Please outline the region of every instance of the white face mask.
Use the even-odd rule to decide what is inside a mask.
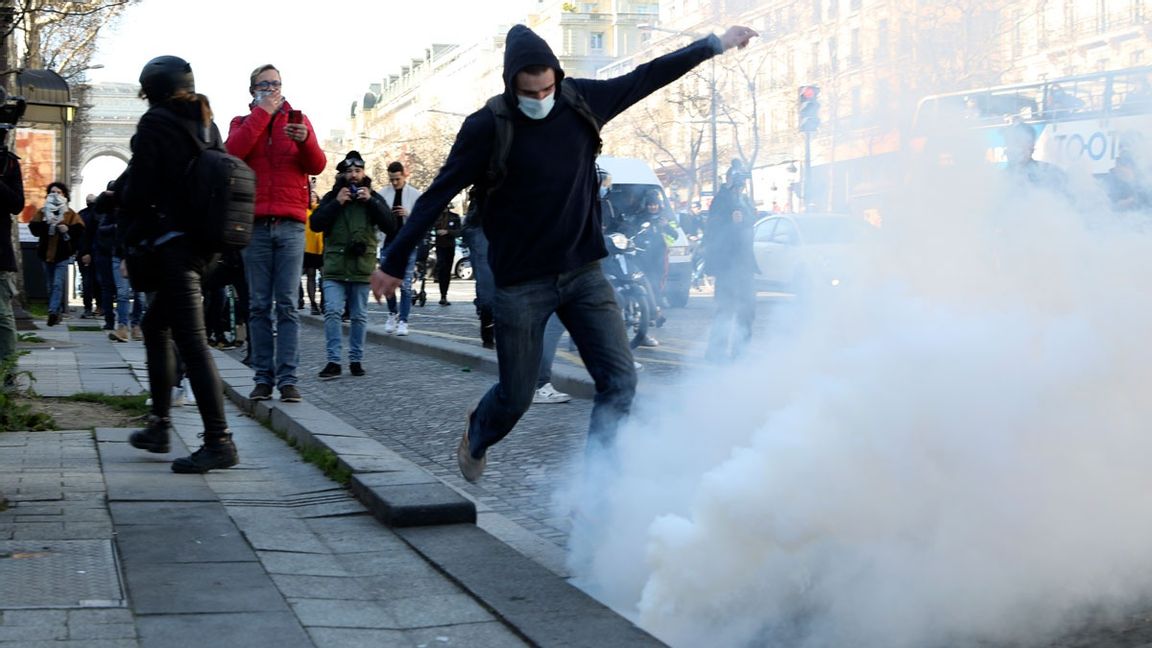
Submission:
[[[54,193],[47,195],[46,202],[49,207],[55,211],[61,209],[66,204],[66,200],[63,195]]]
[[[544,118],[549,114],[555,103],[555,91],[543,99],[536,99],[522,96],[518,96],[518,101],[519,109],[528,117],[535,120],[539,120]]]

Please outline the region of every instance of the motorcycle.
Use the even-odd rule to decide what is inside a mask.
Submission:
[[[605,234],[605,244],[610,256],[604,260],[603,267],[605,275],[616,292],[623,315],[626,327],[635,333],[629,345],[633,348],[640,346],[648,339],[648,329],[652,324],[657,311],[655,301],[648,280],[635,262],[635,256],[644,250],[636,245],[635,239],[650,228],[650,223],[644,223],[636,234],[630,237],[618,232]]]

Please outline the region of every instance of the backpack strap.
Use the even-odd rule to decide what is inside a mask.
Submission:
[[[503,183],[507,172],[506,162],[511,148],[513,133],[513,122],[507,103],[502,94],[491,97],[486,103],[486,107],[493,113],[495,123],[494,140],[486,181],[487,191],[489,195]]]
[[[600,136],[600,132],[603,124],[593,112],[584,97],[577,89],[574,83],[565,83],[561,81],[561,95],[570,106],[572,108],[588,122],[597,139],[597,145],[596,154],[598,155],[602,152],[603,141]]]

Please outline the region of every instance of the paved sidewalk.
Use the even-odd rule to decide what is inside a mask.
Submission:
[[[231,398],[245,408],[228,403],[228,418],[242,455],[239,467],[202,476],[170,473],[170,459],[198,446],[199,418],[194,406],[172,410],[178,440],[171,455],[150,455],[127,446],[127,429],[0,433],[0,490],[10,501],[10,509],[0,513],[0,647],[257,646],[579,646],[660,645],[657,641],[527,557],[475,526],[476,506],[457,491],[330,414],[308,404],[250,403],[239,395],[251,389],[251,372],[226,354],[216,353]],[[145,382],[142,343],[110,343],[102,333],[57,328],[37,332],[54,343],[22,357],[19,367],[36,375],[35,392],[50,397],[82,392],[140,393]],[[331,451],[352,475],[348,489],[334,482],[300,456],[283,438]]]

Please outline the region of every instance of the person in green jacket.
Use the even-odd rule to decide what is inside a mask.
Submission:
[[[365,173],[365,163],[358,151],[350,151],[338,165],[336,182],[312,214],[309,225],[312,230],[324,234],[324,244],[322,276],[327,364],[319,374],[321,381],[336,378],[342,374],[341,359],[342,316],[346,305],[350,316],[349,350],[348,355],[350,374],[362,377],[365,373],[362,365],[367,323],[366,311],[371,272],[375,269],[379,231],[391,236],[397,229],[397,222],[384,199],[371,188],[371,179]]]

